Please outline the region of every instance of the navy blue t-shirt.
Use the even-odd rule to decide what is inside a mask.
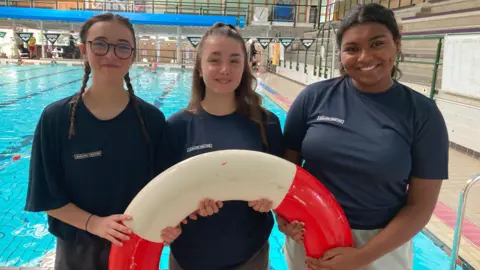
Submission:
[[[350,77],[340,77],[312,84],[302,91],[293,103],[287,117],[284,131],[286,147],[301,153],[305,169],[322,182],[342,206],[353,229],[375,229],[385,227],[406,203],[409,178],[414,177],[426,179],[448,179],[448,134],[443,117],[433,101],[419,93],[395,81],[392,87],[385,92],[379,93],[364,93],[355,87]]]
[[[273,227],[273,216],[271,212],[261,213],[254,210],[244,201],[227,201],[217,214],[206,217],[201,217],[197,220],[182,226],[182,234],[172,243],[171,248],[172,253],[183,270],[228,269],[234,269],[249,260],[267,241]],[[277,156],[283,156],[284,148],[282,132],[278,117],[272,113],[269,113],[269,119],[263,122],[268,143],[268,151],[264,151],[265,149],[261,139],[260,127],[246,116],[236,112],[225,116],[214,116],[201,109],[197,114],[184,111],[178,112],[170,117],[167,121],[169,129],[169,140],[172,144],[173,164],[189,158],[204,153],[221,150],[237,149],[267,152]]]
[[[68,137],[73,96],[52,103],[43,111],[35,131],[32,148],[28,191],[25,209],[34,212],[45,211],[59,208],[71,203],[88,212],[100,216],[108,216],[114,214],[122,214],[135,196],[149,181],[164,170],[167,164],[163,147],[165,124],[165,117],[158,109],[137,97],[131,98],[126,108],[117,116],[110,120],[100,120],[94,116],[80,99],[76,109],[75,126],[75,134],[70,140]],[[67,241],[105,241],[98,237],[49,216],[49,231],[54,235]],[[148,145],[142,131],[140,122],[133,102],[137,102],[140,114],[143,118],[151,141]]]

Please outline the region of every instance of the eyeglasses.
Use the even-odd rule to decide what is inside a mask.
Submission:
[[[130,58],[130,57],[135,49],[130,46],[131,45],[125,44],[111,44],[106,42],[102,40],[96,40],[92,41],[87,41],[90,45],[92,53],[98,56],[105,56],[108,52],[111,46],[112,47],[114,48],[114,54],[120,59],[124,60]]]

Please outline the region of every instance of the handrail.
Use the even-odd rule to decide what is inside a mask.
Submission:
[[[460,244],[462,227],[465,213],[465,208],[468,194],[472,186],[480,180],[480,173],[471,177],[467,182],[464,188],[460,194],[459,203],[457,213],[456,226],[454,236],[450,261],[450,270],[456,270],[456,263],[458,256]]]
[[[426,0],[412,0],[408,1],[396,0],[362,0],[361,2],[365,4],[376,3],[380,4],[390,9],[394,10],[401,9],[414,6],[415,4],[422,3],[426,2]],[[353,6],[357,4],[361,1],[351,1],[347,8],[347,0],[342,0],[340,1],[336,1],[332,4],[334,7],[334,17],[338,20],[343,18]],[[392,5],[393,2],[396,5]]]
[[[439,35],[420,35],[404,36],[403,35],[402,40],[431,40],[440,39],[445,37],[445,35],[441,34]]]

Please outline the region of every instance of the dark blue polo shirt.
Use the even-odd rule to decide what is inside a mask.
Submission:
[[[75,123],[75,135],[68,140],[72,96],[48,105],[43,111],[35,131],[32,148],[28,190],[25,210],[35,212],[56,209],[71,203],[86,211],[99,216],[108,216],[114,214],[122,214],[135,196],[144,186],[167,166],[162,144],[164,135],[165,117],[157,108],[139,98],[131,99],[126,108],[117,116],[110,120],[99,120],[88,110],[82,101],[77,105]],[[54,235],[68,241],[83,239],[100,240],[99,238],[49,216],[49,231]],[[134,105],[136,101],[151,140],[148,145],[143,133]]]
[[[182,226],[182,234],[172,243],[171,248],[172,253],[183,270],[227,269],[234,269],[249,260],[265,244],[269,237],[274,223],[272,213],[261,213],[254,210],[244,201],[227,201],[217,214],[207,217],[201,217],[197,220]],[[284,152],[283,137],[278,117],[272,113],[269,113],[270,117],[264,121],[268,144],[268,149],[262,143],[260,129],[258,125],[247,117],[237,112],[223,116],[214,116],[202,110],[195,114],[183,111],[178,112],[170,117],[167,121],[170,132],[170,140],[175,163],[203,153],[221,150],[236,149],[259,151],[264,151],[277,156],[283,156]]]
[[[284,133],[287,148],[300,152],[304,161],[304,168],[320,180],[335,197],[343,208],[353,229],[375,229],[385,227],[407,202],[407,189],[411,176],[428,180],[448,179],[448,157],[449,145],[447,129],[442,115],[434,102],[421,94],[395,81],[392,87],[385,92],[379,93],[365,93],[356,88],[349,77],[340,77],[312,84],[302,91],[293,103],[287,116]]]

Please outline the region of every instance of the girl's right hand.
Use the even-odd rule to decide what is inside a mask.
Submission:
[[[302,222],[297,221],[289,222],[284,218],[276,213],[275,212],[275,216],[278,224],[279,230],[283,233],[288,236],[299,244],[303,242],[303,235],[305,231],[304,227],[304,223]]]
[[[120,246],[124,245],[122,241],[127,241],[131,238],[129,236],[132,232],[132,230],[119,223],[125,220],[129,220],[132,218],[126,215],[120,214],[104,217],[92,216],[89,221],[87,227],[87,231],[93,234],[108,240],[112,243]]]
[[[197,215],[204,217],[210,216],[216,213],[218,213],[219,209],[223,207],[223,202],[221,201],[216,201],[216,202],[212,199],[205,199],[199,202],[198,210],[189,215],[188,219],[189,218],[193,220],[197,220]],[[187,224],[187,219],[186,219],[182,221],[183,224]]]
[[[223,207],[223,202],[219,201],[216,201],[216,202],[212,199],[204,199],[203,201],[199,202],[199,207],[197,212],[200,216],[204,217],[213,215],[214,213],[218,213],[219,209]]]

